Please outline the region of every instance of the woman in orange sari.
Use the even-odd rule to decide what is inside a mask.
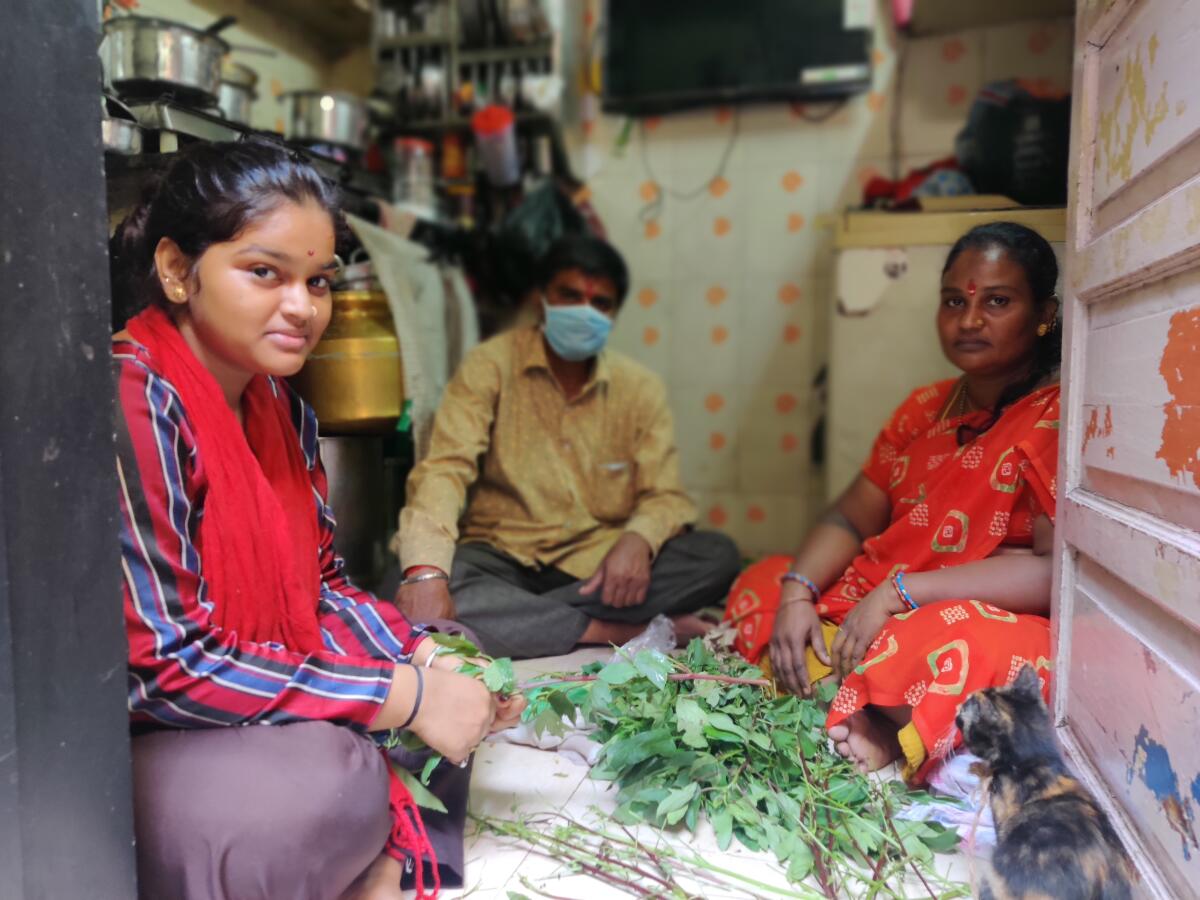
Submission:
[[[1049,673],[1049,613],[1059,414],[1056,261],[1050,245],[1033,230],[1009,222],[974,227],[953,246],[943,271],[937,326],[943,350],[964,376],[918,389],[898,408],[879,435],[865,468],[806,538],[795,557],[771,557],[748,569],[733,587],[726,616],[738,624],[738,650],[755,662],[769,649],[769,663],[779,681],[791,691],[810,696],[814,681],[831,674],[841,682],[826,723],[838,750],[869,772],[903,757],[906,777],[917,783],[962,740],[953,723],[958,706],[973,690],[1008,683],[1026,662],[1035,665],[1045,687]]]

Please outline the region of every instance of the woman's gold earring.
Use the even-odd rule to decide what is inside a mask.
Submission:
[[[1037,330],[1037,334],[1039,337],[1043,337],[1047,335],[1049,331],[1049,325],[1043,323],[1038,326]]]

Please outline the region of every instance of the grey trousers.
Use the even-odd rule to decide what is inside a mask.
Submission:
[[[635,607],[613,608],[601,604],[599,592],[586,597],[578,593],[582,582],[556,568],[531,569],[485,543],[465,543],[456,549],[450,583],[459,621],[477,634],[487,654],[517,658],[560,655],[571,651],[592,619],[635,624],[645,623],[658,614],[678,615],[722,602],[741,565],[736,547],[728,537],[714,532],[690,531],[665,543],[654,563],[646,601]]]
[[[371,740],[349,729],[322,721],[286,725],[157,732],[135,737],[132,742],[135,821],[139,895],[144,900],[338,900],[382,851],[390,831],[389,778],[385,758]],[[444,764],[431,775],[429,788],[447,806],[447,814],[422,810],[422,820],[437,857],[443,887],[461,887],[464,870],[463,835],[471,770]],[[398,749],[390,752],[393,762],[419,772],[427,756]],[[426,863],[425,885],[432,885],[431,867]],[[408,872],[403,883],[409,885],[415,876]]]

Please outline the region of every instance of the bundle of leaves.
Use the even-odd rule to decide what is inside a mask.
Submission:
[[[863,775],[832,749],[824,731],[823,703],[775,693],[758,670],[734,655],[715,651],[695,639],[680,658],[646,650],[578,674],[525,686],[531,700],[527,713],[538,730],[563,731],[578,705],[603,749],[591,776],[618,785],[616,817],[619,822],[696,829],[703,816],[710,822],[721,850],[736,840],[751,850],[772,852],[794,883],[813,875],[825,896],[891,896],[909,871],[932,896],[966,895],[961,886],[946,886],[934,893],[933,853],[954,849],[958,836],[937,823],[902,821],[893,816],[902,806],[929,796],[908,790],[901,782],[884,783]],[[825,688],[819,700],[827,704],[833,688]]]

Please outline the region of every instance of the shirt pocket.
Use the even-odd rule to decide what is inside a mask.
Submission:
[[[636,485],[636,463],[630,460],[612,460],[598,463],[592,479],[592,515],[600,521],[613,522],[623,522],[632,515],[634,506]]]

